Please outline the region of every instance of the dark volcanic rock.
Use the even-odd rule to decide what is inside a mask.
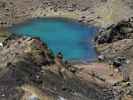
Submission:
[[[122,21],[115,25],[111,25],[111,26],[105,29],[102,29],[95,38],[96,44],[96,48],[100,54],[104,55],[106,59],[107,60],[122,56],[127,57],[125,58],[131,59],[133,57],[132,53],[133,55],[133,28],[133,24],[132,17],[130,20],[126,21]]]
[[[120,22],[116,25],[112,25],[109,27],[105,29],[102,29],[95,38],[95,40],[98,44],[111,43],[119,40],[126,39],[130,39],[128,38],[132,39],[133,37],[133,21],[132,23],[129,19],[129,21],[122,21]]]

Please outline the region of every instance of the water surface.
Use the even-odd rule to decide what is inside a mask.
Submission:
[[[70,20],[66,19],[56,18],[39,18],[37,19],[33,19],[26,22],[22,24],[16,25],[12,26],[14,27],[9,28],[9,31],[14,33],[29,36],[40,37],[40,39],[48,44],[48,47],[52,49],[54,53],[62,52],[64,56],[65,59],[70,60],[92,60],[96,58],[96,52],[93,46],[93,44],[92,40],[95,35],[97,29],[95,27],[82,24],[75,21]]]

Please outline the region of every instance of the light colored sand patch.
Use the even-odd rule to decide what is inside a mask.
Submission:
[[[1,31],[0,32],[0,42],[2,42],[10,36],[11,34],[7,32]]]
[[[96,20],[100,23],[101,23],[102,26],[107,26],[111,24],[114,24],[118,22],[123,19],[127,19],[127,18],[131,17],[131,16],[133,13],[133,11],[127,6],[125,4],[122,0],[108,0],[108,2],[103,4],[99,5],[99,7],[96,7],[95,11],[96,15],[101,17],[101,18]]]
[[[54,100],[54,98],[49,96],[48,96],[40,90],[37,88],[31,85],[24,85],[21,87],[25,92],[25,93],[21,100],[30,100],[30,98],[34,97],[39,99],[40,100]]]
[[[107,83],[108,83],[112,85],[113,84],[122,80],[123,79],[121,74],[117,72],[115,72],[113,68],[111,68],[113,67],[109,65],[104,63],[90,63],[92,64],[85,65],[81,64],[79,65],[75,65],[75,67],[79,67],[77,68],[82,69],[80,73],[78,75],[82,78],[86,80],[87,80],[91,81],[90,80],[94,81],[95,79],[96,83],[100,83],[98,84]],[[101,80],[103,79],[106,81]],[[94,74],[94,78],[93,76]]]
[[[80,14],[81,13],[77,10],[73,12],[70,12],[66,10],[61,9],[57,11],[56,12],[50,9],[52,7],[48,7],[44,9],[42,8],[38,8],[32,15],[32,17],[46,17],[44,16],[51,17],[64,17],[76,19],[79,19]]]

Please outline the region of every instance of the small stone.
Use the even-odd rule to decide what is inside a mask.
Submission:
[[[57,55],[58,58],[63,59],[63,55],[60,51]]]
[[[59,96],[59,99],[57,100],[67,100],[63,97]]]
[[[99,61],[104,61],[105,57],[104,55],[99,55],[98,58]]]
[[[114,69],[115,72],[119,72],[119,70],[118,69]]]
[[[3,97],[6,95],[4,94],[0,95]]]
[[[30,96],[28,100],[40,100],[37,96],[31,95],[33,96]]]

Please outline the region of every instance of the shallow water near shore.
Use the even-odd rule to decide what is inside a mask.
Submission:
[[[49,48],[52,49],[55,54],[59,53],[57,52],[62,52],[66,60],[81,61],[91,61],[95,59],[97,55],[92,40],[94,37],[97,30],[97,28],[89,25],[85,25],[72,20],[65,19],[59,18],[36,18],[38,19],[33,19],[28,21],[21,24],[18,24],[11,27],[8,30],[13,33],[22,35],[36,37],[40,37],[41,40],[47,43]]]

